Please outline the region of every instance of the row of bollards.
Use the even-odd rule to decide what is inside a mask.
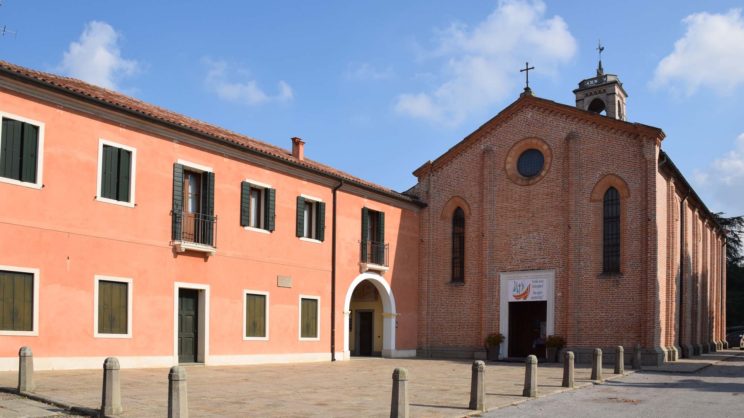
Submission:
[[[103,374],[102,397],[100,410],[102,415],[106,416],[122,414],[123,410],[121,399],[120,373],[120,365],[118,359],[114,357],[105,358],[103,366]],[[168,418],[188,418],[188,410],[186,376],[186,370],[180,366],[172,366],[169,372],[168,378],[169,382],[168,397]],[[24,393],[33,392],[35,388],[33,376],[33,354],[30,347],[22,347],[19,352],[18,393]],[[405,403],[407,409],[407,397]]]
[[[396,368],[392,376],[393,382],[390,418],[408,418],[410,414],[407,386],[408,378],[408,371],[403,368]],[[485,397],[485,363],[479,360],[473,362],[471,370],[471,387],[470,400],[468,409],[486,412]],[[536,356],[530,354],[525,361],[525,376],[523,392],[523,397],[537,397],[537,372],[538,361]],[[564,354],[562,387],[575,388],[575,356],[573,352],[567,350]],[[598,382],[603,382],[603,370],[602,349],[596,348],[593,352],[592,361],[591,380]],[[621,345],[615,349],[615,357],[614,374],[624,374],[624,349]],[[636,345],[632,360],[633,368],[637,370],[641,369],[641,352],[640,345]]]

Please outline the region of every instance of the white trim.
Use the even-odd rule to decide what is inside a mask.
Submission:
[[[185,160],[181,159],[177,159],[176,163],[190,168],[191,169],[198,171],[205,172],[213,172],[212,168],[207,166],[195,163]]]
[[[300,197],[304,198],[304,199],[313,201],[318,202],[324,202],[324,200],[320,198],[309,195],[304,194],[300,194]]]
[[[0,330],[0,336],[39,336],[39,305],[40,301],[39,294],[39,282],[40,270],[37,268],[18,267],[14,266],[0,265],[0,270],[8,271],[12,272],[33,274],[33,306],[32,331],[22,331]],[[16,365],[17,363],[17,356],[16,358]]]
[[[270,322],[269,320],[270,304],[269,305],[270,297],[269,292],[245,289],[243,291],[243,325],[241,333],[244,341],[268,341],[270,328],[269,329]],[[263,337],[250,337],[246,336],[247,303],[246,297],[248,294],[257,295],[261,295],[265,296],[265,327],[266,335]]]
[[[356,287],[364,280],[369,280],[375,287],[380,295],[383,307],[383,326],[382,357],[395,357],[397,353],[404,352],[396,349],[396,330],[397,312],[395,299],[390,286],[384,278],[378,274],[366,272],[356,277],[348,287],[344,303],[344,324],[343,328],[344,332],[343,342],[344,358],[350,357],[349,338],[349,327],[350,305],[353,292]]]
[[[306,242],[320,244],[324,243],[321,241],[316,239],[303,237],[299,237],[300,240]]]
[[[211,256],[215,255],[217,251],[216,247],[206,244],[195,243],[186,241],[182,241],[173,241],[173,245],[174,245],[177,252],[180,253],[184,252],[188,250],[207,253]]]
[[[256,232],[266,234],[271,234],[271,231],[265,229],[252,227],[248,226],[246,226],[242,228],[247,231]]]
[[[136,176],[136,148],[101,138],[99,139],[98,154],[97,181],[96,186],[96,200],[107,203],[119,205],[133,208],[135,206]],[[101,196],[101,191],[103,155],[103,146],[106,145],[117,148],[123,149],[131,153],[130,168],[130,186],[129,201],[119,201],[114,199],[106,198]]]
[[[43,186],[43,171],[44,149],[45,124],[42,122],[30,119],[9,113],[0,111],[0,122],[3,117],[34,125],[39,128],[37,147],[37,157],[36,178],[36,182],[32,183],[28,182],[24,182],[17,180],[4,177],[0,177],[0,182],[15,185],[37,189],[41,189]],[[2,122],[0,124],[0,138],[2,134]]]
[[[415,349],[409,349],[407,350],[394,350],[392,353],[391,357],[394,358],[415,358],[417,354],[417,350]]]
[[[254,231],[261,230],[270,233],[270,231],[263,229],[265,228],[266,208],[266,189],[271,187],[265,187],[246,181],[249,185],[249,192],[248,196],[249,206],[249,224],[252,219],[253,206],[251,204],[251,190],[255,190],[259,191],[258,206],[257,217],[258,217],[257,221],[258,227],[249,226],[244,227],[245,230],[250,230]]]
[[[102,365],[107,357],[101,356],[66,357],[41,357],[34,355],[34,371],[51,370],[62,370],[101,369]],[[115,356],[119,361],[121,368],[161,368],[170,367],[174,365],[172,356]],[[17,371],[19,362],[17,356],[12,357],[0,357],[0,372]]]
[[[554,335],[555,329],[555,299],[554,295],[555,281],[555,270],[543,270],[504,272],[500,273],[500,311],[499,332],[503,334],[505,338],[503,343],[500,346],[500,358],[508,357],[509,337],[509,331],[508,327],[509,321],[508,315],[509,311],[508,300],[509,291],[508,284],[508,280],[523,279],[545,279],[547,283],[546,290],[547,305],[546,310],[546,336]],[[514,303],[526,303],[524,302],[511,302]]]
[[[321,301],[319,296],[306,295],[300,294],[298,300],[298,336],[300,341],[320,341],[321,325],[321,318],[320,314],[321,310]],[[302,299],[312,299],[317,300],[317,316],[316,337],[302,337],[302,331],[301,327],[302,323]]]
[[[243,180],[243,181],[248,183],[259,188],[269,189],[273,186],[260,182],[247,178]]]
[[[93,316],[93,332],[94,338],[132,338],[133,333],[132,332],[133,326],[132,322],[133,296],[133,280],[128,278],[100,275],[94,275],[94,293]],[[106,281],[123,283],[127,283],[127,334],[121,334],[99,333],[98,326],[99,281]]]
[[[174,298],[173,335],[174,339],[173,346],[173,364],[179,364],[178,353],[178,292],[180,288],[202,290],[199,293],[199,339],[198,346],[197,361],[207,364],[209,360],[209,351],[210,307],[210,285],[184,282],[174,282]]]

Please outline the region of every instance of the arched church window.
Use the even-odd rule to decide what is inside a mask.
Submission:
[[[603,203],[603,272],[608,273],[620,273],[620,195],[616,188],[610,186],[604,194]]]
[[[465,213],[459,206],[454,212],[452,219],[452,248],[451,261],[452,271],[451,282],[464,282],[464,266],[465,244]]]

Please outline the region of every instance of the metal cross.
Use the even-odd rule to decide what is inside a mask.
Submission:
[[[599,55],[599,59],[601,62],[601,55],[605,48],[601,43],[601,40],[599,40],[598,43],[598,47],[596,48],[598,51]]]
[[[529,71],[534,69],[536,67],[530,67],[528,62],[526,62],[525,67],[524,69],[520,69],[520,72],[525,72],[526,78],[526,85],[525,90],[529,90]]]

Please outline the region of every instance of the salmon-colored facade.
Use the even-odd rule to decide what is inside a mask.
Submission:
[[[39,159],[37,184],[3,179],[0,189],[0,270],[34,275],[34,325],[31,331],[0,331],[0,370],[16,368],[18,347],[32,346],[37,369],[100,367],[103,358],[116,355],[124,366],[167,366],[178,363],[178,289],[194,288],[198,293],[196,362],[224,364],[345,359],[351,352],[348,341],[350,294],[362,281],[374,284],[384,312],[374,312],[385,319],[380,335],[383,356],[414,356],[416,347],[418,230],[417,205],[411,198],[362,181],[277,148],[269,151],[284,152],[284,160],[194,132],[188,132],[153,118],[69,95],[34,78],[12,79],[4,68],[0,93],[0,112],[3,118],[27,122],[39,127]],[[214,239],[210,247],[180,250],[172,235],[174,164],[214,173]],[[100,197],[101,146],[111,144],[131,150],[131,200],[123,203]],[[101,333],[96,319],[97,280],[121,281],[129,287],[127,331],[116,335]],[[247,181],[275,189],[274,231],[241,226],[241,182]],[[360,262],[362,208],[384,213],[384,243],[388,245],[387,260],[379,265]],[[323,240],[296,237],[297,196],[304,196],[325,204]],[[267,325],[264,338],[248,339],[245,334],[245,292],[266,295]],[[319,311],[314,337],[300,337],[300,298],[316,300]]]

